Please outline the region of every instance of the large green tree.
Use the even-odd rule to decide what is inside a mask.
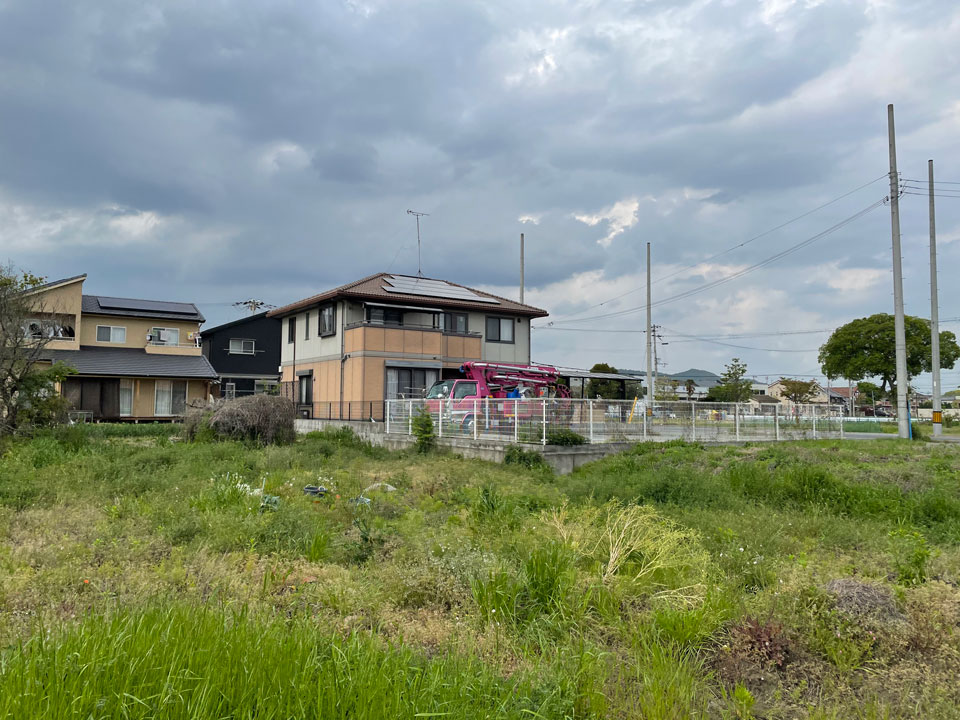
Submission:
[[[592,379],[588,381],[586,394],[590,398],[617,399],[622,398],[621,382],[613,380]],[[617,369],[611,365],[604,363],[598,363],[591,367],[590,372],[597,373],[618,373]]]
[[[74,371],[60,363],[51,364],[45,360],[45,347],[58,333],[58,320],[53,308],[49,308],[30,292],[43,283],[43,279],[26,273],[18,273],[11,267],[0,267],[0,436],[9,435],[27,428],[51,423],[62,419],[66,411],[66,404],[56,391],[56,385]]]
[[[836,329],[824,345],[820,347],[819,361],[824,374],[832,378],[841,377],[857,381],[870,377],[881,378],[881,390],[893,394],[896,390],[896,368],[894,315],[882,313],[854,320]],[[905,324],[908,374],[912,377],[932,370],[930,325],[927,320],[912,316],[905,316]],[[941,368],[953,368],[960,354],[954,333],[944,330],[940,335],[940,348]]]
[[[721,382],[710,390],[709,398],[719,402],[742,402],[750,400],[752,381],[745,378],[747,367],[739,358],[733,358],[730,363],[725,366],[724,372],[721,376]]]
[[[785,378],[781,378],[780,383],[783,389],[783,395],[794,403],[800,404],[809,402],[817,394],[818,386],[817,382],[812,380],[808,381]]]

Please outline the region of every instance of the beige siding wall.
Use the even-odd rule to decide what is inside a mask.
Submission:
[[[63,323],[73,325],[76,338],[80,337],[81,327],[82,280],[78,280],[67,285],[39,292],[31,297],[32,303],[36,310],[45,314],[51,313],[60,316]],[[53,340],[48,343],[47,347],[52,350],[78,350],[78,340],[72,340]]]
[[[302,361],[307,362],[328,359],[333,356],[339,357],[341,349],[341,334],[343,330],[343,302],[337,302],[336,324],[337,332],[333,336],[319,337],[319,310],[316,306],[292,316],[296,318],[296,343],[288,342],[289,334],[289,317],[283,317],[281,325],[281,362],[285,364],[293,361],[295,352],[298,367]],[[309,335],[305,335],[305,329],[309,325]]]
[[[136,378],[134,382],[132,416],[138,418],[150,418],[155,417],[155,398],[156,380],[151,378]],[[194,401],[206,401],[208,393],[208,385],[207,381],[192,379],[187,381],[187,403]]]
[[[470,332],[479,332],[483,334],[482,359],[485,361],[530,364],[529,332],[530,322],[528,318],[513,318],[514,332],[514,343],[486,342],[486,319],[489,314],[481,313],[470,313],[468,321]],[[507,317],[491,311],[490,316]]]
[[[148,347],[146,337],[153,327],[174,328],[180,331],[180,345],[190,345],[194,342],[189,337],[190,333],[199,334],[199,324],[195,322],[181,322],[166,320],[149,320],[118,316],[102,316],[89,314],[83,316],[83,327],[79,334],[81,345],[88,346],[111,347],[142,348]],[[126,327],[126,343],[112,343],[98,342],[96,338],[98,325]]]

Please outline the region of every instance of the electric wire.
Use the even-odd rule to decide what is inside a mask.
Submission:
[[[718,253],[693,264],[652,280],[651,285],[655,284],[695,268],[704,263],[709,262],[736,250],[821,210],[881,180],[889,177],[889,172],[884,174],[819,206]],[[575,312],[557,316],[557,320],[552,320],[551,324],[563,318],[570,318],[647,288],[645,283],[639,287],[625,292],[596,304]]]
[[[844,227],[886,203],[888,199],[884,198],[877,201],[830,227],[757,263],[718,279],[651,303],[651,307],[657,307],[684,299],[727,283],[768,265],[790,255]],[[614,312],[582,318],[578,318],[577,321],[589,321],[623,316],[638,312],[646,309],[646,304]],[[557,322],[570,322],[570,320],[558,320]],[[544,327],[554,325],[549,323]]]

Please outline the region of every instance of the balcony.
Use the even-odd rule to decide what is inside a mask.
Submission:
[[[481,356],[481,345],[482,337],[480,333],[458,333],[446,331],[432,326],[403,324],[399,325],[365,322],[349,324],[345,329],[344,351],[348,353],[365,352],[404,355],[425,356],[431,358],[449,358],[459,360],[479,360]]]
[[[202,354],[202,349],[195,341],[187,344],[180,344],[166,343],[158,341],[149,341],[145,347],[145,352],[153,354],[175,355],[188,356],[198,356]]]

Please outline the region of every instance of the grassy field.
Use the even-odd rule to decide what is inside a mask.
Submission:
[[[704,448],[682,443],[646,444],[559,478],[520,451],[504,466],[443,455],[393,454],[364,445],[347,432],[313,434],[288,447],[259,448],[233,443],[187,444],[170,438],[171,426],[75,427],[8,447],[0,468],[0,718],[202,718],[815,718],[960,717],[960,446],[878,440]],[[333,489],[320,499],[301,492],[308,483]]]

